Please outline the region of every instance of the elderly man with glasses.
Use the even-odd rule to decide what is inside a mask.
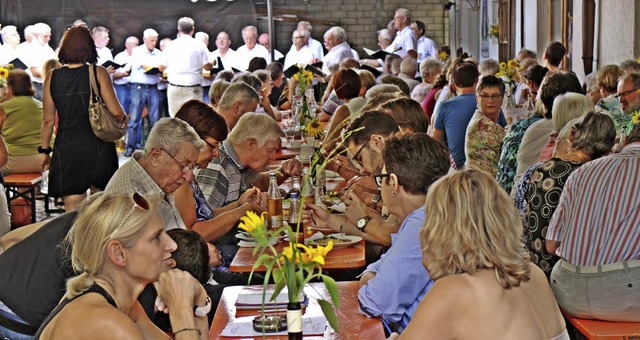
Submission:
[[[314,60],[312,49],[304,43],[310,36],[309,32],[303,29],[298,29],[293,32],[292,37],[292,45],[290,49],[285,58],[284,65],[285,70],[293,65],[300,64],[310,64]]]
[[[165,223],[165,229],[185,228],[179,214],[173,209],[173,193],[181,186],[183,182],[192,180],[193,174],[199,152],[205,146],[205,142],[201,139],[192,127],[182,120],[175,118],[163,118],[158,121],[150,132],[143,152],[136,152],[131,159],[117,170],[105,188],[106,193],[118,192],[143,193],[155,192],[162,197],[159,211]]]
[[[640,74],[628,74],[621,77],[618,82],[617,92],[617,96],[622,106],[624,113],[627,114],[632,113],[640,109]]]

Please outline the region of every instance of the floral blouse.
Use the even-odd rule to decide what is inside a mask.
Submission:
[[[541,268],[545,273],[549,277],[553,268],[559,257],[548,253],[545,245],[547,229],[552,216],[558,206],[564,186],[570,174],[584,163],[563,160],[559,158],[553,158],[548,161],[540,165],[532,172],[528,187],[525,196],[527,204],[526,221],[524,232],[524,242],[530,254],[530,260]]]
[[[466,167],[472,167],[480,169],[494,176],[497,171],[497,167],[500,154],[501,144],[505,134],[505,129],[497,123],[488,118],[477,109],[467,127],[465,142],[465,147]]]
[[[517,154],[525,132],[533,124],[541,119],[541,116],[531,116],[510,126],[503,139],[501,152],[497,167],[498,169],[496,177],[499,184],[510,194],[513,186],[517,168]]]

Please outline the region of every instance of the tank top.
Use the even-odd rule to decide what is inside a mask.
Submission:
[[[45,328],[58,313],[68,304],[77,298],[90,293],[96,293],[101,295],[105,298],[107,302],[115,308],[118,307],[113,299],[105,289],[95,283],[91,287],[77,296],[71,299],[64,299],[49,315],[44,321],[38,330],[34,338],[36,340],[40,339],[41,334]]]

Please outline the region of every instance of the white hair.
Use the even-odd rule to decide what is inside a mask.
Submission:
[[[151,28],[148,28],[144,30],[143,35],[144,38],[154,37],[158,37],[159,35],[157,31]]]
[[[41,34],[46,33],[51,31],[51,30],[50,26],[45,23],[40,22],[33,25],[33,31],[30,33],[37,34]]]

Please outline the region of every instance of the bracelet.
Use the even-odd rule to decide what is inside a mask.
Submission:
[[[178,333],[186,331],[197,331],[200,337],[203,334],[199,328],[191,327],[186,327],[188,328],[184,328],[177,331],[173,332],[174,338]]]

